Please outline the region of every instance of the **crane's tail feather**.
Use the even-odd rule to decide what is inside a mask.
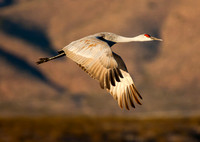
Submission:
[[[53,57],[48,58],[48,57],[38,59],[40,60],[35,63],[39,64],[44,63],[57,58],[67,55],[63,52],[65,51],[59,51],[60,54],[57,55]]]

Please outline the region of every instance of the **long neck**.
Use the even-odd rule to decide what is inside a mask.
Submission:
[[[119,36],[116,38],[116,42],[132,42],[136,41],[139,42],[143,41],[147,41],[149,40],[145,40],[140,34],[139,36],[133,37],[129,37]]]

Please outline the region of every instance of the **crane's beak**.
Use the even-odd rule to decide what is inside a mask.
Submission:
[[[163,40],[158,38],[152,37],[150,37],[152,40],[163,41]]]

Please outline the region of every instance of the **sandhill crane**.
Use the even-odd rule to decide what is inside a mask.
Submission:
[[[57,52],[60,53],[56,56],[48,58],[40,58],[37,64],[39,64],[61,57],[66,55],[67,57],[71,59],[75,62],[87,73],[93,78],[99,81],[101,88],[103,89],[105,88],[114,98],[114,99],[118,101],[118,104],[122,109],[124,105],[128,111],[130,105],[135,109],[134,100],[141,105],[139,98],[142,99],[141,95],[139,94],[129,73],[124,62],[123,62],[122,58],[111,50],[111,47],[115,44],[119,42],[150,41],[154,40],[163,41],[160,39],[153,37],[148,34],[142,34],[138,36],[130,38],[131,37],[125,37],[117,35],[113,33],[106,32],[103,32],[88,36],[72,42],[61,50]]]

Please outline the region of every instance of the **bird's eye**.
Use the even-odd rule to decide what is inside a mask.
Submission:
[[[145,34],[143,35],[149,38],[152,37],[148,34]]]

